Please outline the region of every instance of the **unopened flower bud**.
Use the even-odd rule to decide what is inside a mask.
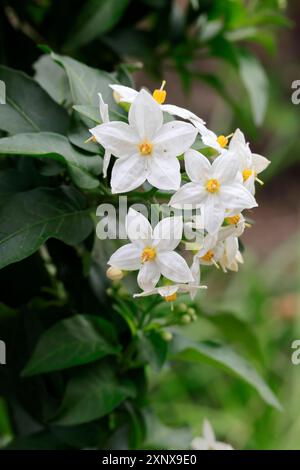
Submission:
[[[181,302],[178,306],[178,311],[181,313],[185,313],[187,311],[187,307],[186,304],[182,303]]]
[[[115,291],[111,288],[107,288],[106,290],[106,294],[109,296],[113,296],[114,292]]]
[[[162,338],[167,342],[170,342],[172,340],[173,336],[173,334],[171,332],[167,331],[162,331],[161,334]]]
[[[181,322],[184,324],[188,324],[190,323],[192,319],[190,315],[186,314],[184,314],[181,318]]]
[[[107,278],[113,281],[118,281],[122,279],[124,275],[123,272],[123,271],[116,267],[115,267],[112,266],[107,269],[106,274]]]
[[[187,309],[187,314],[191,316],[192,317],[196,315],[196,312],[194,308],[191,307]]]

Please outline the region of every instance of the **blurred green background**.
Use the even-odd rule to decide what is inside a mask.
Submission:
[[[300,3],[296,0],[213,0],[83,0],[36,0],[20,1],[2,1],[0,23],[0,62],[38,76],[39,68],[45,65],[38,59],[42,53],[37,44],[46,44],[56,51],[70,55],[92,66],[110,71],[116,69],[131,81],[131,71],[137,87],[157,88],[163,78],[167,80],[168,102],[188,107],[203,118],[214,131],[226,135],[241,126],[251,144],[251,148],[270,159],[272,163],[264,175],[265,186],[258,189],[259,208],[253,212],[254,225],[243,237],[245,248],[245,263],[238,273],[206,272],[205,281],[209,286],[208,293],[199,295],[199,320],[191,326],[185,326],[185,334],[195,339],[224,339],[241,347],[260,371],[267,379],[283,405],[283,413],[267,407],[246,385],[208,366],[177,363],[158,372],[149,371],[151,382],[150,406],[156,411],[157,421],[148,423],[152,431],[146,445],[152,447],[185,447],[193,435],[199,435],[204,417],[211,421],[218,437],[241,449],[300,449],[300,413],[298,403],[300,391],[300,366],[291,364],[292,341],[300,338],[299,289],[300,251],[299,246],[300,174],[299,157],[299,107],[291,103],[292,82],[300,78],[299,48],[300,32]],[[11,437],[11,429],[4,402],[0,402],[0,433],[3,445]],[[222,312],[229,312],[248,323],[253,334],[246,337],[235,319],[231,327],[222,323]],[[214,311],[220,314],[214,325],[209,317]]]

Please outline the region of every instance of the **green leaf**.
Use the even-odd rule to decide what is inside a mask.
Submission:
[[[64,68],[68,77],[72,99],[74,105],[86,105],[95,106],[99,109],[99,101],[98,92],[102,94],[104,101],[108,104],[110,109],[114,109],[118,111],[119,107],[114,101],[112,91],[108,84],[118,83],[113,76],[106,72],[93,68],[87,66],[71,58],[52,53],[50,56]]]
[[[262,66],[256,57],[248,54],[244,54],[239,56],[239,72],[245,87],[248,93],[250,101],[254,121],[257,126],[260,126],[263,122],[266,111],[268,99],[268,80],[265,72]]]
[[[17,71],[0,65],[0,80],[4,81],[6,85],[6,104],[0,106],[0,129],[13,134],[24,132],[32,132],[49,131],[64,134],[67,130],[69,119],[67,112],[50,98],[50,96],[31,78],[22,72]]]
[[[118,22],[129,4],[129,0],[87,0],[84,4],[76,23],[72,34],[65,47],[74,49],[84,45],[112,29]]]
[[[32,356],[22,372],[24,377],[67,368],[92,362],[107,355],[113,355],[119,353],[119,348],[107,338],[109,331],[111,327],[110,323],[98,317],[89,315],[78,315],[64,320],[57,323],[44,333],[39,340]]]
[[[93,121],[98,124],[102,123],[100,116],[99,110],[98,106],[74,105],[73,108],[74,110],[86,118],[87,118]],[[111,120],[116,120],[120,121],[127,122],[127,116],[115,110],[109,110],[110,121]]]
[[[92,155],[88,156],[81,153],[71,145],[67,138],[58,134],[45,132],[39,133],[18,134],[14,136],[0,139],[0,154],[22,155],[34,157],[40,157],[53,158],[66,164],[70,175],[76,185],[81,188],[92,189],[99,185],[98,179],[95,176],[99,174],[101,170],[101,160],[100,156]]]
[[[62,67],[55,63],[48,54],[42,56],[34,63],[33,67],[35,71],[35,80],[49,95],[56,102],[61,105],[70,101],[70,95],[69,84],[67,76],[65,72]]]
[[[256,360],[261,363],[263,359],[262,351],[258,340],[253,331],[250,324],[247,323],[241,319],[230,313],[222,312],[215,314],[211,315],[207,315],[205,318],[211,323],[216,326],[217,329],[222,332],[225,337],[231,342],[234,342],[240,345],[249,354]]]
[[[131,383],[123,383],[118,380],[111,365],[101,362],[87,366],[78,370],[77,374],[70,379],[60,408],[51,423],[68,426],[83,423],[97,419],[108,414],[127,398],[134,397],[135,393],[134,388]]]
[[[21,260],[31,255],[49,238],[53,237],[71,245],[76,245],[86,238],[91,232],[93,228],[93,223],[85,204],[85,200],[78,191],[70,187],[63,187],[55,189],[40,188],[12,195],[0,209],[0,269],[7,265]]]
[[[195,342],[183,337],[176,336],[173,341],[171,347],[171,354],[173,358],[187,361],[200,362],[212,365],[238,376],[248,384],[253,387],[268,404],[279,410],[283,409],[282,408],[277,398],[269,387],[253,367],[243,358],[236,353],[233,349],[228,346],[218,344],[210,342]]]

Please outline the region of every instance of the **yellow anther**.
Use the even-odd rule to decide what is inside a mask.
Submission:
[[[242,172],[244,182],[248,180],[248,179],[252,174],[253,173],[251,169],[247,168],[246,167],[243,171],[243,174]]]
[[[177,298],[177,294],[176,292],[170,295],[166,296],[165,297],[165,301],[170,302],[172,302],[176,300]]]
[[[233,215],[235,216],[227,217],[225,219],[225,223],[229,225],[234,225],[238,224],[238,223],[240,220],[240,215]]]
[[[217,137],[217,141],[222,148],[226,147],[228,143],[228,138],[223,135],[221,135]]]
[[[209,250],[205,255],[201,257],[202,260],[207,262],[211,262],[214,256],[214,254],[212,250]]]
[[[220,187],[220,182],[216,179],[211,179],[206,182],[206,190],[211,193],[215,193],[219,191]]]
[[[161,85],[160,89],[155,89],[153,93],[153,97],[159,104],[163,104],[165,102],[167,94],[165,90],[164,91],[165,84],[166,86],[166,81],[164,80]]]
[[[145,141],[139,144],[139,151],[141,155],[146,156],[150,155],[152,152],[153,146],[150,142],[146,141]]]
[[[143,251],[141,257],[141,262],[144,263],[148,261],[153,261],[156,257],[156,252],[155,248],[151,247],[146,247]]]

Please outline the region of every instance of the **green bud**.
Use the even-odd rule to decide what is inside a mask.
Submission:
[[[195,309],[190,307],[190,308],[187,309],[187,314],[191,316],[192,317],[196,315],[196,313]]]
[[[182,303],[180,303],[177,308],[180,313],[184,313],[186,312],[188,308],[187,308],[186,304]]]
[[[170,342],[172,340],[173,336],[173,334],[171,332],[167,331],[162,331],[161,334],[162,338],[167,342]]]
[[[183,324],[187,324],[190,323],[192,319],[190,315],[186,314],[181,317],[181,321]]]
[[[110,287],[106,289],[106,294],[109,296],[113,296],[114,294],[114,290]]]

